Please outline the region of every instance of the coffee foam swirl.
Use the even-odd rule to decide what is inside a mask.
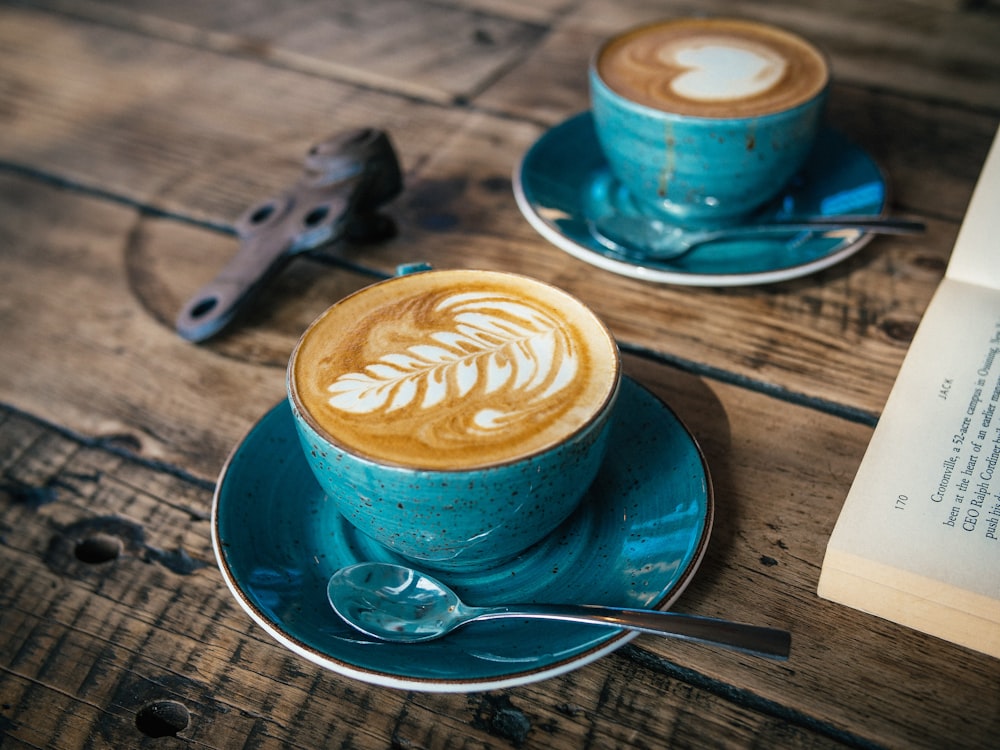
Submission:
[[[403,351],[388,352],[359,372],[343,373],[328,387],[330,407],[350,413],[418,411],[431,412],[450,398],[467,399],[474,389],[486,396],[502,389],[522,390],[528,406],[510,414],[487,408],[470,415],[469,431],[496,429],[503,423],[540,409],[546,400],[571,384],[579,368],[573,344],[555,317],[502,293],[481,292],[446,295],[433,307],[444,329],[427,331],[426,342],[415,343]]]
[[[686,115],[710,117],[746,117],[789,109],[810,99],[825,86],[828,74],[824,59],[808,42],[783,30],[749,22],[721,19],[682,19],[638,28],[613,39],[600,51],[597,64],[600,76],[610,88],[626,98],[649,107]]]
[[[505,274],[489,274],[457,271],[414,275],[365,290],[328,311],[304,336],[291,364],[296,396],[311,416],[335,442],[360,453],[399,464],[439,468],[464,468],[502,461],[539,450],[581,427],[610,396],[618,356],[609,334],[576,300],[529,280]]]

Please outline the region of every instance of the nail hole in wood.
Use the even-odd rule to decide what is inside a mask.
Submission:
[[[146,736],[154,738],[174,736],[188,727],[190,720],[190,714],[185,705],[175,701],[164,700],[150,703],[141,708],[136,715],[136,728]]]
[[[76,544],[74,552],[78,560],[90,564],[98,564],[116,559],[121,553],[123,549],[123,543],[120,538],[106,533],[97,533],[82,540]]]

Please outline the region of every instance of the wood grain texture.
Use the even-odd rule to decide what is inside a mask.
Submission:
[[[793,655],[784,672],[770,671],[752,660],[740,665],[740,674],[754,694],[778,702],[784,696],[794,695],[793,705],[824,724],[842,728],[884,746],[920,746],[930,736],[947,737],[967,698],[947,689],[968,679],[986,686],[1000,677],[1000,662],[962,649],[950,649],[949,665],[935,663],[941,641],[816,598],[815,591],[825,547],[843,502],[838,488],[850,485],[871,432],[868,427],[774,407],[774,403],[706,380],[675,379],[670,390],[653,389],[670,402],[700,440],[713,473],[718,515],[712,544],[706,557],[707,572],[694,580],[677,607],[734,619],[771,618],[771,623],[788,623],[794,632]],[[732,682],[734,665],[716,652],[699,656],[699,671],[721,681]],[[642,647],[669,661],[690,646],[643,638]],[[663,376],[654,364],[634,360],[631,370],[641,381],[657,383]],[[926,701],[934,707],[921,718],[918,732],[911,725],[912,713],[897,706]],[[984,705],[984,727],[1000,722],[1000,705]],[[845,698],[852,685],[865,685],[868,695]],[[747,591],[769,591],[765,600],[745,599]],[[714,609],[733,600],[742,602],[740,611]],[[872,697],[892,694],[893,709]],[[846,700],[831,697],[831,691],[842,694]]]
[[[205,4],[190,0],[169,3],[156,0],[135,3],[112,0],[44,0],[39,4],[72,16],[127,28],[175,42],[248,57],[312,76],[336,78],[445,104],[471,97],[520,58],[539,38],[546,28],[530,19],[545,20],[549,13],[543,6],[528,14],[514,5],[512,15],[496,14],[482,8],[418,0],[391,0],[375,3],[356,0],[293,2],[286,0],[259,0],[245,5]]]
[[[448,736],[499,737],[518,747],[579,747],[747,744],[753,741],[785,746],[822,747],[868,741],[891,746],[934,747],[970,695],[988,695],[1000,675],[998,663],[813,597],[821,550],[840,503],[839,490],[860,459],[869,429],[788,405],[776,410],[773,400],[630,358],[627,371],[672,402],[704,445],[718,493],[718,521],[703,569],[677,605],[677,609],[789,627],[794,631],[793,657],[781,664],[645,636],[619,654],[546,683],[479,695],[429,697],[371,688],[322,672],[273,644],[232,601],[214,567],[208,533],[209,487],[60,434],[33,420],[7,411],[0,426],[0,445],[20,447],[3,453],[3,546],[2,682],[8,734],[38,746],[79,747],[95,736],[112,745],[137,738],[137,714],[154,701],[177,701],[192,715],[178,736],[214,747],[260,740],[265,746],[320,747],[345,740],[350,747],[381,747],[388,737],[418,746],[444,746]],[[88,563],[77,558],[79,544],[100,534],[121,540],[121,554],[106,562]],[[985,706],[965,723],[970,748],[1000,725],[1000,715]],[[56,699],[63,709],[42,719],[33,706]],[[762,420],[772,443],[758,439]],[[932,699],[937,710],[921,710]]]
[[[68,748],[199,746],[222,748],[988,747],[1000,731],[1000,662],[816,597],[823,550],[913,332],[946,266],[962,216],[1000,115],[999,20],[994,2],[958,11],[945,0],[771,2],[612,0],[369,0],[365,2],[39,0],[0,4],[0,607],[0,747]],[[646,636],[592,665],[551,680],[510,690],[448,696],[380,690],[325,672],[278,646],[235,604],[214,564],[208,525],[213,484],[228,453],[262,414],[284,395],[284,364],[300,332],[327,304],[411,261],[518,271],[562,285],[599,311],[626,350],[626,371],[670,403],[700,442],[713,475],[718,516],[706,559],[676,608],[792,629],[793,658],[782,664]],[[535,234],[513,203],[510,175],[521,154],[550,126],[587,106],[585,65],[599,38],[618,28],[659,15],[721,13],[760,17],[803,32],[829,52],[836,78],[828,109],[829,122],[868,150],[888,174],[893,211],[927,221],[928,233],[918,238],[878,238],[851,260],[809,278],[752,288],[700,289],[651,284],[613,276],[570,258]],[[343,242],[293,262],[233,330],[199,347],[181,341],[171,328],[177,310],[236,250],[232,222],[247,206],[297,180],[307,147],[330,133],[366,124],[389,130],[405,170],[406,191],[387,208],[399,234],[380,243]]]
[[[148,741],[144,710],[163,701],[186,707],[188,723],[176,730],[178,739],[211,747],[381,748],[391,742],[404,747],[448,747],[452,736],[487,745],[564,748],[746,743],[751,739],[799,747],[836,747],[839,731],[803,720],[790,724],[741,692],[684,678],[684,655],[666,668],[650,667],[637,647],[547,683],[488,693],[452,696],[421,695],[368,687],[313,667],[278,646],[235,605],[214,566],[207,526],[211,489],[62,435],[31,419],[3,410],[0,414],[0,444],[24,447],[3,461],[0,506],[4,521],[0,566],[6,585],[0,595],[0,682],[4,741],[37,747],[137,747]],[[80,545],[100,534],[121,541],[118,556],[98,563],[78,558]],[[761,671],[786,671],[768,662]]]
[[[533,3],[504,0],[390,1],[371,3],[348,0],[332,5],[318,1],[255,0],[238,8],[222,4],[203,5],[192,0],[171,3],[160,0],[36,0],[35,4],[79,17],[118,25],[160,37],[264,59],[313,74],[342,78],[435,99],[474,95],[533,48],[553,28],[573,28],[590,36],[575,47],[583,65],[603,37],[625,27],[663,17],[687,15],[732,15],[750,17],[787,27],[808,37],[829,56],[836,78],[849,83],[895,90],[923,97],[993,108],[1000,92],[1000,64],[993,53],[1000,21],[992,4],[965,0],[901,0],[880,3],[852,0],[831,4],[822,0],[763,2],[735,2],[731,0],[549,0]]]
[[[806,398],[839,404],[871,417],[880,410],[914,328],[942,272],[996,118],[991,116],[902,102],[897,98],[846,89],[836,91],[830,109],[893,175],[894,198],[903,212],[928,218],[929,234],[920,238],[878,238],[851,262],[806,279],[749,289],[694,290],[620,279],[569,257],[534,234],[515,207],[508,180],[517,156],[541,133],[541,126],[488,113],[450,109],[298,75],[261,63],[154,40],[105,26],[78,27],[63,17],[3,8],[5,44],[1,48],[12,94],[3,103],[9,137],[0,146],[0,159],[174,216],[223,227],[247,206],[296,179],[305,149],[334,123],[328,103],[339,101],[336,124],[343,127],[377,124],[392,132],[407,174],[407,192],[390,208],[401,230],[397,239],[380,246],[338,250],[351,263],[385,275],[401,263],[424,260],[440,267],[496,267],[528,273],[564,286],[595,307],[626,345],[717,370]],[[156,270],[170,273],[169,259],[188,241],[190,230],[172,222],[155,236],[165,244],[156,246],[144,235],[151,222],[139,221],[146,255],[162,258]],[[189,292],[208,279],[234,250],[230,242],[212,243],[218,250],[203,257],[203,270],[186,282]],[[946,159],[933,159],[932,152],[957,138]],[[224,118],[215,103],[227,99]],[[856,373],[876,363],[862,379]],[[128,239],[120,236],[105,252]]]
[[[963,12],[912,2],[870,2],[854,0],[832,3],[823,0],[760,2],[734,2],[730,0],[685,0],[665,3],[654,0],[588,0],[579,5],[563,25],[578,25],[602,37],[624,27],[666,16],[695,15],[730,15],[753,18],[791,29],[811,40],[829,57],[834,78],[843,83],[899,92],[918,98],[995,110],[1000,92],[1000,64],[993,52],[1000,25],[995,6],[971,7]]]

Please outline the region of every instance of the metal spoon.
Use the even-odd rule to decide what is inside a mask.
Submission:
[[[682,228],[658,219],[639,215],[609,214],[587,222],[589,231],[598,242],[610,250],[633,260],[668,260],[677,258],[702,245],[712,242],[742,237],[790,235],[802,231],[820,231],[827,232],[849,229],[885,234],[915,234],[925,231],[925,225],[920,222],[887,217],[819,217],[785,222],[777,221],[701,230]]]
[[[438,638],[469,622],[505,618],[549,619],[600,625],[674,637],[733,649],[754,655],[784,660],[789,656],[791,635],[786,631],[691,615],[651,610],[626,609],[586,605],[556,605],[526,604],[489,607],[473,607],[463,604],[456,594],[436,579],[406,567],[385,563],[360,563],[338,570],[328,583],[328,598],[334,610],[349,624],[363,633],[383,640],[412,643]]]

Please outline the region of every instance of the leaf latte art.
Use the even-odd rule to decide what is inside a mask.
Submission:
[[[483,466],[541,450],[580,428],[610,399],[617,382],[617,350],[607,330],[578,301],[551,287],[523,277],[485,272],[443,271],[404,277],[370,287],[332,307],[302,338],[290,372],[297,396],[312,419],[337,443],[361,454],[403,465],[433,468]]]
[[[468,424],[450,425],[472,433],[485,433],[544,410],[548,399],[571,384],[579,368],[572,341],[555,318],[507,295],[478,292],[453,295],[442,300],[434,310],[441,313],[442,329],[428,332],[426,342],[415,343],[402,352],[389,352],[360,372],[345,373],[326,388],[332,395],[327,402],[334,408],[353,413],[415,409],[427,412],[461,399],[484,402],[485,406],[472,414]],[[521,391],[524,399],[514,411],[504,411],[488,406],[495,400],[490,397],[501,391]]]

